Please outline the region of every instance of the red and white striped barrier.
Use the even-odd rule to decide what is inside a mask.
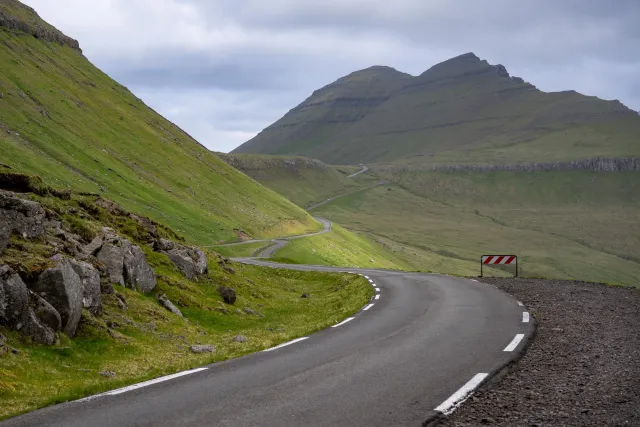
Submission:
[[[516,255],[483,255],[481,258],[481,272],[480,277],[484,276],[483,275],[483,265],[511,265],[515,264],[516,269],[515,272],[515,276],[518,277],[518,261]]]
[[[513,255],[487,255],[482,257],[482,263],[486,265],[489,264],[499,264],[508,265],[512,264],[517,263],[517,256]]]

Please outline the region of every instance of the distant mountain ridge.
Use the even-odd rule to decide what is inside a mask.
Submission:
[[[634,156],[640,154],[636,135],[640,133],[640,115],[617,101],[606,101],[572,91],[545,93],[518,77],[511,76],[503,65],[492,65],[470,52],[437,64],[415,78],[389,67],[376,66],[350,74],[318,90],[279,120],[232,152],[306,156],[337,164],[355,164],[366,162],[410,161],[455,163],[496,161],[500,162],[568,160],[600,156]]]

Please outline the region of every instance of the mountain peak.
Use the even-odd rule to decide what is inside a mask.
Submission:
[[[24,4],[17,0],[0,0],[0,27],[13,31],[19,31],[30,35],[38,39],[57,43],[68,46],[82,54],[78,41],[72,38],[67,36],[60,31],[43,20],[34,9]]]

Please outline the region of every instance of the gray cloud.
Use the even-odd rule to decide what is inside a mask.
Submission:
[[[607,99],[618,99],[635,110],[640,110],[640,2],[633,0],[606,2],[599,0],[532,0],[515,2],[511,0],[430,0],[326,0],[322,2],[302,2],[298,0],[216,0],[57,0],[24,0],[50,22],[80,41],[85,53],[91,60],[212,149],[227,152],[268,125],[305,98],[314,90],[350,72],[373,65],[388,65],[416,75],[438,62],[470,50],[492,63],[503,63],[510,72],[548,91],[573,89]]]

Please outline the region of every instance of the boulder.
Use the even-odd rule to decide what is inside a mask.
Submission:
[[[57,310],[43,298],[33,292],[30,292],[30,304],[38,320],[44,325],[48,326],[54,331],[60,331],[62,328],[62,322],[61,317]]]
[[[123,273],[124,269],[124,251],[119,241],[114,243],[104,243],[99,251],[97,252],[96,257],[100,263],[104,264],[104,273],[107,279],[112,283],[124,285],[124,277]]]
[[[216,352],[216,347],[212,345],[192,345],[189,350],[193,353],[212,353]]]
[[[82,303],[84,308],[94,315],[100,315],[102,312],[102,307],[101,288],[100,275],[97,269],[90,264],[72,259],[70,262],[73,269],[80,278],[82,285]]]
[[[148,263],[144,251],[138,246],[129,244],[124,246],[124,257],[123,261],[125,286],[143,293],[149,292],[155,289],[157,283],[155,273]]]
[[[236,299],[236,293],[234,289],[223,286],[218,287],[218,292],[222,297],[225,303],[233,305],[235,303]]]
[[[36,312],[37,309],[39,314],[50,323],[57,327],[55,316],[56,310],[44,301],[40,301],[40,299],[35,299],[35,311],[31,304],[32,300],[29,291],[24,283],[18,275],[11,272],[5,267],[0,267],[0,323],[19,331],[25,335],[29,336],[35,341],[42,344],[51,345],[57,341],[57,335],[54,329],[40,321]]]
[[[83,300],[83,286],[80,278],[73,268],[71,262],[67,260],[59,261],[56,267],[45,270],[39,277],[37,282],[30,289],[43,298],[55,308],[60,314],[62,322],[62,329],[68,336],[73,337],[75,333],[82,314]]]
[[[244,343],[248,342],[248,339],[245,337],[241,335],[236,335],[232,340],[233,342]]]
[[[1,233],[7,235],[7,230],[16,232],[26,238],[32,238],[40,236],[46,232],[46,228],[54,224],[47,220],[46,213],[40,204],[36,202],[19,198],[16,194],[8,191],[0,190],[0,224],[4,224]]]
[[[102,247],[103,241],[103,236],[99,235],[99,236],[95,237],[90,243],[82,248],[82,251],[87,255],[95,255],[98,250]]]
[[[176,266],[187,278],[192,279],[199,275],[207,274],[208,270],[208,260],[206,255],[203,251],[193,248],[181,245],[166,239],[161,238],[156,241],[154,245],[154,250],[167,255]]]
[[[158,300],[163,307],[175,314],[181,317],[183,317],[183,316],[180,310],[169,300],[165,294],[162,294],[158,299]]]
[[[301,296],[301,298],[309,298],[312,296],[308,293],[303,293]]]
[[[11,230],[8,223],[3,221],[0,218],[0,255],[2,254],[8,245],[10,240],[10,236]]]

